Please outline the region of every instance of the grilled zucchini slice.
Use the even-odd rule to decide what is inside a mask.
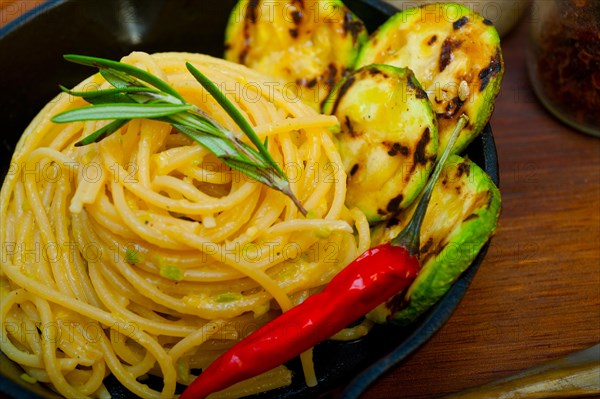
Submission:
[[[445,294],[460,275],[473,261],[476,256],[495,231],[500,212],[501,202],[500,192],[486,173],[474,163],[456,155],[449,158],[435,187],[424,219],[420,234],[420,258],[422,269],[416,279],[406,292],[400,293],[368,314],[367,318],[379,323],[390,321],[402,325],[407,325],[432,306]],[[373,245],[388,242],[402,230],[414,211],[414,206],[397,218],[375,227],[372,231]]]
[[[467,146],[483,129],[492,114],[494,101],[499,91],[504,70],[503,60],[498,33],[492,23],[466,7],[454,3],[427,4],[419,8],[410,8],[393,16],[376,31],[360,52],[357,67],[374,63],[385,64],[411,68],[427,92],[437,115],[440,139],[439,154],[443,152],[459,117],[463,113],[469,117],[470,122],[461,133],[453,149],[453,153],[461,153]]]
[[[407,68],[398,68],[387,65],[370,65],[353,72],[341,81],[324,104],[324,112],[337,116],[342,130],[336,135],[338,147],[347,175],[347,186],[346,203],[349,208],[356,207],[365,213],[370,222],[388,219],[412,203],[426,183],[428,175],[436,158],[438,139],[436,119],[427,96],[412,72]]]
[[[271,1],[267,0],[240,0],[230,15],[226,30],[225,59],[240,63],[262,72],[281,79],[288,97],[292,100],[300,98],[319,111],[322,102],[334,86],[355,63],[359,48],[368,40],[368,33],[363,23],[339,0],[318,1],[312,0]]]

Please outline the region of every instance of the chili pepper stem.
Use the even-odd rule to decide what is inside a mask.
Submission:
[[[442,155],[438,160],[435,166],[434,170],[425,187],[423,194],[411,219],[407,225],[395,238],[391,240],[391,245],[400,246],[406,248],[412,256],[418,256],[420,249],[420,231],[434,187],[449,156],[460,133],[467,124],[469,120],[468,115],[462,114],[459,119],[448,142],[447,146]]]

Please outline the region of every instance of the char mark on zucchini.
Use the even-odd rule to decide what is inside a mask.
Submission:
[[[388,213],[394,214],[400,210],[400,205],[403,199],[403,195],[401,194],[396,197],[389,201],[389,202],[386,209]]]
[[[426,181],[423,177],[429,172],[436,158],[438,141],[436,119],[429,100],[412,71],[387,65],[368,65],[352,73],[336,86],[325,103],[324,112],[334,114],[341,123],[341,130],[336,136],[338,145],[346,173],[350,176],[347,187],[346,204],[349,208],[356,207],[365,213],[369,221],[378,221],[388,219],[415,200]]]
[[[393,143],[384,142],[383,144],[387,147],[389,148],[388,155],[393,157],[399,154],[403,155],[405,157],[409,155],[410,151],[410,149],[406,146],[402,145],[402,144],[397,142]]]
[[[419,164],[424,165],[428,162],[427,152],[426,151],[429,144],[431,140],[431,132],[429,127],[426,127],[420,139],[417,144],[415,152],[413,157],[415,165]]]
[[[248,6],[246,12],[246,17],[251,23],[255,24],[257,21],[258,16],[258,12],[257,11],[260,4],[260,0],[249,0]]]
[[[499,92],[503,74],[503,64],[499,37],[495,28],[480,15],[468,8],[454,3],[439,3],[417,8],[408,8],[392,17],[379,28],[362,48],[358,57],[357,68],[372,64],[385,64],[412,69],[433,105],[434,111],[437,115],[440,144],[438,148],[438,156],[442,153],[447,143],[453,127],[462,112],[469,116],[469,124],[463,129],[457,142],[453,148],[453,153],[460,153],[482,132],[492,113],[494,100]]]
[[[283,83],[301,83],[298,89],[299,98],[319,112],[324,100],[336,83],[340,81],[355,64],[359,49],[368,38],[366,27],[340,0],[316,1],[309,2],[294,0],[271,1],[267,0],[239,0],[229,19],[226,30],[225,59],[241,63],[251,68],[277,78]]]
[[[464,16],[454,22],[453,23],[453,29],[456,30],[460,29],[461,28],[466,24],[467,24],[469,20],[468,19],[466,16]]]
[[[470,264],[495,231],[501,207],[500,192],[486,173],[478,166],[470,160],[454,155],[448,159],[441,176],[434,188],[431,199],[430,206],[427,210],[420,235],[420,257],[423,267],[412,286],[405,292],[398,294],[368,314],[367,318],[379,323],[390,322],[406,325],[412,322],[438,301]],[[414,204],[399,215],[399,223],[381,223],[372,229],[373,243],[377,244],[391,240],[408,222],[415,210]]]
[[[503,68],[501,56],[499,47],[497,49],[495,55],[491,59],[489,65],[480,72],[479,75],[480,81],[481,79],[480,91],[484,91],[489,83],[491,79],[495,77],[502,72]]]
[[[355,40],[357,40],[359,36],[364,30],[364,25],[361,21],[356,19],[352,13],[348,11],[344,15],[344,21],[343,28],[346,33],[350,33]]]
[[[339,87],[338,94],[335,98],[334,102],[333,107],[330,113],[335,116],[340,101],[343,99],[347,92],[354,83],[356,78],[352,75],[343,81],[342,85]],[[351,125],[349,118],[347,124]],[[332,99],[330,97],[328,100]]]

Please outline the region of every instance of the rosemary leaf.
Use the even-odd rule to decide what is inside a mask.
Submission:
[[[129,119],[118,119],[108,124],[94,132],[78,142],[74,144],[75,147],[84,146],[96,142],[98,142],[112,134],[122,127],[130,121]]]
[[[302,205],[292,191],[287,178],[280,176],[278,172],[271,167],[264,168],[260,168],[253,164],[248,164],[234,160],[223,159],[224,163],[234,169],[236,169],[264,184],[281,192],[290,198],[303,215],[305,216],[309,213]]]
[[[267,150],[268,138],[261,142],[253,128],[236,107],[208,78],[190,64],[186,64],[189,71],[198,81],[217,101],[251,141],[252,145],[243,141],[213,118],[197,107],[186,102],[180,94],[166,82],[155,76],[136,67],[119,62],[99,58],[76,55],[64,55],[65,59],[80,64],[97,67],[103,78],[115,88],[83,92],[78,92],[61,87],[62,90],[76,97],[81,97],[92,105],[69,110],[56,115],[52,118],[53,122],[60,123],[93,120],[114,120],[110,123],[84,138],[74,145],[80,146],[97,142],[112,134],[133,119],[149,119],[167,123],[182,133],[206,148],[216,156],[226,165],[247,175],[255,180],[283,193],[289,197],[303,214],[308,214],[293,193],[286,177]]]
[[[201,134],[196,130],[185,125],[174,123],[171,125],[182,133],[206,148],[216,156],[220,158],[224,157],[233,158],[237,157],[239,153],[226,138],[203,134]]]
[[[222,130],[209,121],[194,117],[194,115],[187,113],[182,113],[180,114],[171,115],[168,119],[175,123],[181,124],[205,133],[220,137],[226,137]]]
[[[179,105],[163,104],[101,104],[77,108],[60,113],[51,118],[53,122],[58,123],[93,120],[122,119],[153,118],[162,117],[186,111],[193,107],[188,104]]]
[[[227,165],[251,177],[257,181],[281,191],[283,189],[282,185],[287,185],[287,181],[281,179],[276,171],[271,167],[262,167],[253,163],[248,163],[234,159],[224,158],[223,162]]]
[[[97,90],[83,91],[75,91],[67,88],[59,84],[60,89],[64,92],[69,94],[73,96],[85,98],[93,98],[99,96],[103,96],[111,94],[120,94],[131,93],[135,94],[144,93],[161,93],[159,90],[148,87],[127,87],[108,89]]]
[[[268,162],[272,164],[276,171],[283,176],[283,172],[276,163],[271,156],[248,121],[243,116],[231,101],[218,89],[215,84],[191,64],[186,61],[186,67],[194,77],[215,99],[241,129]]]
[[[100,69],[100,73],[103,78],[112,85],[117,88],[138,87],[145,87],[145,85],[138,80],[124,73],[117,71],[106,69]]]
[[[97,95],[90,97],[83,97],[84,100],[93,105],[112,104],[124,104],[128,103],[133,104],[138,102],[133,98],[130,95],[118,93],[109,93],[102,95]]]
[[[181,95],[167,83],[161,79],[141,69],[121,62],[109,60],[101,58],[70,54],[68,55],[64,55],[64,58],[69,61],[80,64],[95,67],[101,70],[104,69],[110,69],[122,72],[137,78],[155,87],[160,90],[173,96],[185,103],[185,101]]]

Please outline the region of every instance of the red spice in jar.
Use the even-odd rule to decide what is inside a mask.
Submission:
[[[576,124],[600,130],[600,0],[568,0],[548,1],[541,2],[541,7],[548,6],[553,8],[543,16],[536,45],[536,70],[539,88],[551,108]]]

